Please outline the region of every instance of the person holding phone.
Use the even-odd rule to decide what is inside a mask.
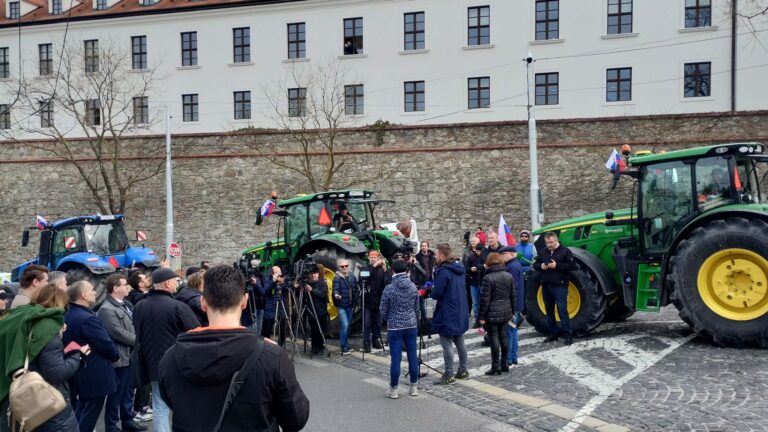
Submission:
[[[543,297],[548,325],[548,336],[543,343],[550,343],[558,340],[559,336],[563,335],[566,345],[571,345],[573,339],[567,307],[567,301],[569,277],[569,273],[576,268],[571,251],[560,244],[557,233],[548,231],[545,235],[546,248],[540,250],[533,267],[541,271],[541,283],[543,287]],[[554,314],[555,305],[559,314],[561,327],[559,330]]]

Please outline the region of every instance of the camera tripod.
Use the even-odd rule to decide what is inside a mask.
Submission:
[[[419,340],[418,356],[419,370],[419,379],[427,376],[430,369],[431,370],[440,374],[444,373],[428,364],[430,360],[429,356],[429,352],[427,352],[427,362],[424,361],[422,355],[422,349],[427,346],[424,339],[424,333],[422,330],[422,321],[423,315],[419,311],[417,321]],[[422,364],[427,370],[425,372],[421,373],[421,368]],[[428,333],[427,339],[431,341],[431,334]],[[409,375],[406,373],[406,377]]]
[[[295,304],[295,299],[292,291],[288,291],[288,297],[289,305],[287,308],[282,294],[280,291],[277,296],[276,314],[272,334],[277,335],[278,346],[285,347],[286,336],[290,336],[290,339],[293,345],[293,349],[291,351],[291,359],[293,360],[295,354],[301,358],[301,355],[298,349],[297,338],[291,323],[293,310],[293,304]],[[287,325],[288,334],[284,333]],[[290,309],[291,313],[288,312]]]
[[[321,337],[323,347],[325,347],[326,343],[325,335],[318,316],[314,303],[311,298],[304,299],[305,287],[302,287],[299,295],[298,306],[299,311],[298,318],[298,322],[302,332],[304,345],[304,349],[305,355],[307,348],[307,336],[306,329],[304,325],[304,320],[314,319],[317,326],[317,330]],[[311,357],[318,354],[312,353]],[[328,351],[328,355],[330,358],[330,351]],[[311,327],[311,323],[307,324]]]

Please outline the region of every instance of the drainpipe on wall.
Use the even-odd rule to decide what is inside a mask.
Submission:
[[[731,0],[731,74],[731,112],[736,112],[736,81],[737,51],[737,10],[738,12],[737,0]]]

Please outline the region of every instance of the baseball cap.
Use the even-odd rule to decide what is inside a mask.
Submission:
[[[202,269],[199,267],[195,266],[191,266],[187,268],[185,275],[185,277],[189,277],[191,275],[200,271]]]
[[[171,279],[176,279],[178,276],[174,271],[168,268],[160,268],[152,272],[152,284],[158,284],[162,283]]]

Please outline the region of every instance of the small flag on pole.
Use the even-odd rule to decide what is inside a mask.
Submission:
[[[262,206],[261,205],[260,213],[263,218],[268,218],[272,213],[276,205],[274,201],[268,198]]]
[[[613,172],[617,166],[621,172],[626,169],[626,164],[614,147],[610,156],[606,162],[605,167]]]
[[[43,230],[47,228],[48,227],[48,223],[46,219],[39,215],[37,215],[36,218],[36,225],[39,230]]]
[[[505,221],[505,220],[502,214],[500,218],[498,230],[499,243],[505,246],[516,246],[516,242],[513,236],[509,227]]]

